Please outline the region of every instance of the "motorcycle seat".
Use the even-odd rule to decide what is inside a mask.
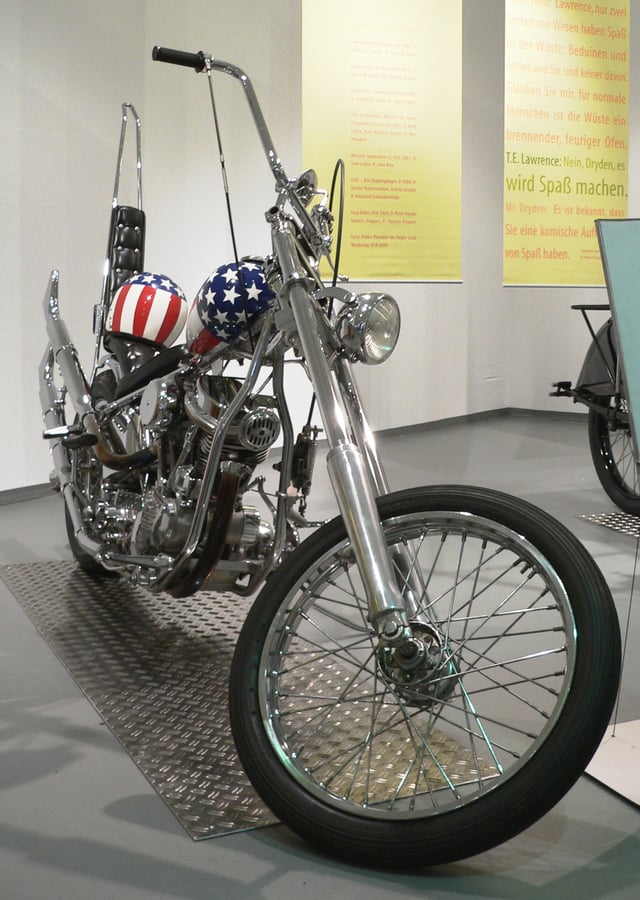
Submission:
[[[179,345],[161,351],[149,360],[123,377],[117,384],[114,399],[119,399],[144,387],[153,380],[167,375],[173,371],[184,361],[191,357],[185,345]]]

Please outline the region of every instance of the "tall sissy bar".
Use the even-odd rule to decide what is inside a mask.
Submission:
[[[143,271],[146,221],[142,200],[142,174],[141,121],[132,103],[124,102],[121,107],[122,117],[111,213],[100,303],[94,307],[93,331],[96,336],[95,352],[91,380],[95,377],[105,336],[105,328],[108,312],[115,292],[124,281]],[[127,127],[130,115],[135,124],[136,150],[136,174],[137,206],[125,205],[119,202],[120,183]]]

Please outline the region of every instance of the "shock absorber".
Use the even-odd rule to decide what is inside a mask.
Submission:
[[[300,495],[299,511],[302,516],[306,514],[307,499],[311,486],[317,447],[317,440],[320,429],[315,425],[306,424],[298,436],[293,450],[292,471],[292,483]]]

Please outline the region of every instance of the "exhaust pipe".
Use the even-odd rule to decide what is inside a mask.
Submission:
[[[49,343],[39,367],[39,394],[45,430],[44,435],[50,442],[50,450],[61,493],[71,520],[76,539],[83,550],[94,557],[101,545],[87,536],[84,529],[81,509],[72,479],[72,464],[69,451],[62,441],[70,433],[65,414],[65,394],[68,393],[74,407],[85,427],[88,414],[92,412],[88,386],[79,363],[76,350],[71,342],[64,322],[59,318],[58,299],[59,272],[52,269],[44,299],[45,318]],[[54,377],[56,362],[61,369],[65,387],[61,389],[56,388]]]
[[[69,399],[78,417],[80,425],[80,434],[85,433],[94,437],[93,450],[98,458],[105,466],[115,469],[133,466],[148,462],[154,455],[152,451],[145,450],[132,454],[114,454],[105,444],[93,408],[89,385],[81,367],[77,352],[64,322],[60,317],[58,300],[59,272],[55,269],[51,271],[43,303],[46,327],[49,344],[39,367],[40,399],[45,428],[44,437],[51,442],[51,455],[60,484],[60,488],[72,521],[76,538],[82,549],[94,557],[103,546],[86,535],[82,518],[82,512],[73,480],[72,460],[64,439],[74,436],[74,430],[67,424],[65,410],[65,398]],[[62,375],[63,387],[57,388],[54,378],[56,365]]]
[[[156,456],[152,448],[129,454],[114,454],[105,443],[93,407],[89,384],[83,372],[76,349],[71,339],[66,326],[59,313],[58,293],[59,275],[58,270],[52,270],[43,304],[50,352],[60,371],[65,389],[81,424],[82,431],[95,437],[94,451],[99,460],[108,468],[121,469],[147,464]],[[65,432],[61,437],[67,436],[69,432],[61,403],[55,428],[64,428]],[[44,360],[41,366],[41,383],[48,380],[53,385],[53,372],[48,375],[42,370],[48,367]],[[55,396],[59,399],[61,394],[54,387]],[[44,437],[53,438],[56,436],[48,432]],[[47,391],[47,409],[49,404],[49,391]],[[48,365],[52,371],[54,365]]]
[[[76,350],[71,340],[65,324],[59,314],[58,294],[59,272],[54,269],[51,273],[44,301],[44,309],[47,334],[54,359],[58,366],[71,403],[84,425],[85,417],[93,415],[89,386],[81,367]]]
[[[53,374],[55,364],[53,350],[48,346],[40,366],[40,398],[45,428],[44,436],[50,441],[50,450],[61,493],[70,517],[76,539],[83,550],[94,556],[100,548],[100,544],[87,536],[84,530],[81,509],[72,480],[72,465],[69,452],[62,441],[69,432],[64,415],[64,401],[54,383]]]

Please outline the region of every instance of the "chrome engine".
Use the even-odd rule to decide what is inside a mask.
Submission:
[[[131,473],[115,473],[104,480],[101,496],[84,513],[85,523],[93,535],[105,544],[136,557],[179,553],[188,538],[204,474],[220,418],[235,397],[242,383],[237,379],[210,374],[202,376],[186,390],[171,377],[152,381],[144,389],[138,407],[115,410],[110,420],[103,421],[103,427],[118,431],[118,443],[131,445],[131,436],[121,434],[120,423],[135,421],[136,439],[140,449],[153,447],[157,458],[153,473],[141,471],[137,474],[139,493],[121,482],[131,482]],[[273,526],[264,521],[256,507],[242,505],[242,496],[257,465],[264,461],[280,433],[280,420],[274,397],[256,394],[246,400],[228,425],[222,447],[220,468],[238,475],[240,485],[237,502],[228,530],[223,558],[219,562],[214,579],[216,589],[232,584],[239,574],[250,570],[251,560],[262,558],[273,540]]]
[[[245,404],[228,427],[223,452],[225,460],[245,463],[253,467],[265,460],[269,449],[277,439],[280,433],[280,420],[275,405],[274,398],[263,395],[255,395]],[[203,438],[200,450],[202,456],[207,457],[215,429],[211,425],[212,421],[216,422],[234,399],[242,384],[239,380],[219,375],[206,375],[199,380],[195,392],[195,409],[187,410],[194,420],[203,427]]]
[[[154,487],[144,495],[141,508],[135,518],[131,535],[131,547],[134,554],[146,555],[162,551],[167,553],[178,552],[188,535],[192,517],[192,511],[189,504],[181,504],[178,498],[163,496],[158,487]]]

